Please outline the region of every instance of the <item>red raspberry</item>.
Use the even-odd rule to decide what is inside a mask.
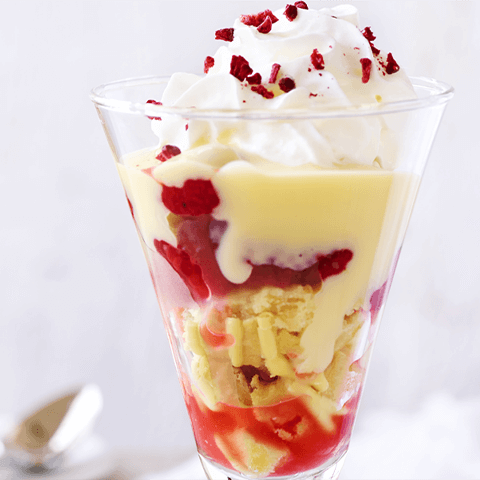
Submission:
[[[250,26],[259,27],[265,20],[268,16],[271,19],[272,23],[277,23],[278,19],[272,12],[272,11],[268,9],[264,11],[257,14],[249,15],[241,15],[240,20],[244,25]]]
[[[281,78],[278,84],[280,89],[286,93],[292,90],[296,87],[295,82],[294,80],[288,77],[285,77]]]
[[[181,154],[181,150],[177,147],[173,145],[166,145],[162,147],[161,151],[156,157],[156,159],[161,160],[159,161],[164,162],[171,158],[180,154]]]
[[[268,83],[275,83],[279,71],[281,67],[280,64],[276,63],[272,65],[272,68]]]
[[[284,14],[290,22],[291,21],[292,21],[297,17],[298,13],[297,7],[294,5],[287,5],[285,11],[284,10]]]
[[[245,78],[253,73],[253,71],[248,62],[244,57],[240,56],[233,55],[230,66],[230,74],[232,75],[241,81],[245,80]]]
[[[257,85],[261,84],[262,80],[262,78],[260,74],[258,73],[256,73],[248,77],[246,77],[247,82],[251,85]]]
[[[176,248],[164,241],[159,241],[155,239],[154,241],[154,245],[158,253],[163,256],[172,267],[180,276],[184,281],[186,285],[189,289],[194,300],[198,302],[205,300],[211,295],[208,287],[203,280],[202,271],[198,265],[194,263],[188,254],[180,248]]]
[[[220,222],[212,219],[211,215],[203,215],[195,217],[183,217],[177,228],[176,236],[178,244],[202,270],[202,277],[213,296],[222,297],[240,286],[231,283],[224,277],[218,265],[215,255],[215,251],[218,246],[218,242],[227,226],[226,222]],[[212,237],[216,237],[213,241]]]
[[[317,49],[314,49],[310,57],[312,64],[316,70],[323,70],[324,68],[324,60],[322,54],[319,53]]]
[[[353,257],[353,252],[348,249],[342,249],[340,250],[336,250],[331,253],[326,255],[322,255],[318,256],[318,269],[321,277],[324,282],[328,277],[340,274],[346,269],[347,265]]]
[[[391,53],[390,52],[387,56],[387,60],[386,71],[387,74],[392,74],[397,72],[400,68],[396,61],[394,59]]]
[[[363,36],[370,42],[373,42],[376,38],[371,29],[371,27],[365,27],[365,28],[362,32]]]
[[[372,65],[372,61],[370,59],[366,58],[362,58],[361,57],[360,62],[362,66],[362,82],[367,84],[370,78],[370,77]]]
[[[307,4],[303,1],[298,1],[293,4],[298,8],[303,9],[309,10]]]
[[[184,216],[196,216],[204,214],[210,214],[219,205],[220,201],[218,196],[210,180],[196,179],[187,179],[181,188],[173,186],[171,187],[163,185],[162,192],[162,201],[166,207],[174,214]]]
[[[310,285],[315,288],[321,285],[321,280],[317,262],[315,264],[301,271],[294,270],[289,268],[284,268],[269,264],[263,265],[253,265],[253,269],[249,278],[242,287],[254,289],[260,288],[265,285],[269,285],[281,288],[286,288],[292,285]]]
[[[251,87],[251,90],[263,96],[264,98],[269,99],[273,98],[274,97],[274,93],[268,90],[262,85],[257,85],[259,86],[255,86]]]
[[[266,34],[270,32],[272,28],[272,21],[270,17],[267,17],[262,24],[257,27],[258,32],[261,33]]]
[[[207,74],[210,68],[213,67],[215,62],[213,57],[209,56],[207,56],[204,62],[204,73]]]
[[[375,47],[373,43],[373,42],[376,38],[376,37],[373,33],[370,27],[366,27],[362,32],[363,36],[366,38],[369,43],[371,48],[374,55],[378,55],[381,51]]]
[[[234,29],[232,28],[225,28],[223,29],[217,30],[215,33],[215,39],[218,40],[223,40],[228,42],[232,42],[234,38]]]

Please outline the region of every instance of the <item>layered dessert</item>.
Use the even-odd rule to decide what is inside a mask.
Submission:
[[[251,478],[287,476],[315,469],[341,458],[347,448],[375,329],[375,322],[386,295],[419,181],[417,176],[397,169],[402,145],[394,122],[379,114],[378,106],[393,101],[415,98],[413,87],[391,53],[378,50],[371,27],[359,28],[356,8],[349,5],[317,10],[300,0],[280,10],[241,15],[231,28],[221,28],[214,34],[222,44],[216,53],[203,61],[204,75],[173,74],[161,98],[146,99],[146,112],[159,145],[122,157],[118,167],[149,266],[176,359],[199,451],[203,457],[230,472],[239,472]],[[317,113],[360,106],[371,107],[373,115],[321,115]]]

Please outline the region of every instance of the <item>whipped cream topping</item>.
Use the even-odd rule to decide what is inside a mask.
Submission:
[[[415,92],[403,69],[399,68],[392,56],[375,48],[368,34],[363,34],[358,25],[358,12],[354,6],[341,5],[319,10],[298,8],[296,18],[289,20],[282,9],[272,13],[276,19],[268,33],[262,33],[253,25],[247,25],[238,17],[233,26],[233,40],[224,42],[212,58],[207,74],[202,76],[184,73],[174,74],[164,92],[162,103],[168,106],[204,109],[265,109],[273,112],[291,109],[316,110],[332,106],[368,105],[415,98]],[[265,159],[293,166],[309,163],[331,168],[343,164],[372,165],[390,169],[395,166],[396,149],[389,129],[381,117],[346,118],[326,120],[300,120],[279,125],[277,121],[250,122],[218,120],[210,121],[194,119],[187,120],[165,116],[162,121],[152,121],[152,128],[160,140],[160,145],[174,144],[184,151],[206,143],[227,144],[245,153],[245,160],[253,154]],[[249,77],[260,74],[261,84],[250,84],[249,79],[235,74],[232,64],[239,58],[245,60],[251,70]],[[289,90],[280,86],[285,78],[293,80],[295,86]],[[271,77],[275,64],[279,69],[274,82]],[[274,131],[276,140],[272,142]]]

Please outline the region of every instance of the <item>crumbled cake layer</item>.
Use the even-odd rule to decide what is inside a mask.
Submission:
[[[192,353],[192,374],[208,405],[213,406],[218,402],[224,402],[245,407],[270,405],[295,396],[306,395],[311,398],[311,407],[328,429],[332,425],[328,415],[338,412],[340,405],[356,391],[358,373],[352,366],[356,338],[365,316],[359,310],[344,319],[342,331],[336,342],[333,360],[324,372],[297,375],[292,360],[303,353],[299,340],[313,318],[315,306],[313,289],[308,286],[295,286],[287,289],[265,287],[256,292],[234,296],[224,307],[223,311],[213,310],[206,317],[200,310],[184,312],[185,326],[185,348]],[[211,320],[211,316],[215,317],[215,326]]]

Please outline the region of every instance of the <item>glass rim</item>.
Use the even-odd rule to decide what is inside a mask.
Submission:
[[[443,104],[449,101],[454,93],[454,88],[447,83],[427,77],[409,77],[414,87],[422,88],[427,92],[422,96],[412,99],[391,102],[371,103],[343,106],[335,105],[315,106],[311,108],[291,109],[201,109],[193,107],[173,107],[129,101],[118,98],[108,98],[106,94],[122,89],[151,84],[166,85],[171,76],[153,75],[143,77],[129,78],[99,85],[90,91],[90,98],[95,105],[119,112],[146,116],[148,107],[148,116],[157,115],[175,115],[188,118],[233,120],[237,119],[262,120],[298,120],[338,118],[378,115],[406,112]]]

